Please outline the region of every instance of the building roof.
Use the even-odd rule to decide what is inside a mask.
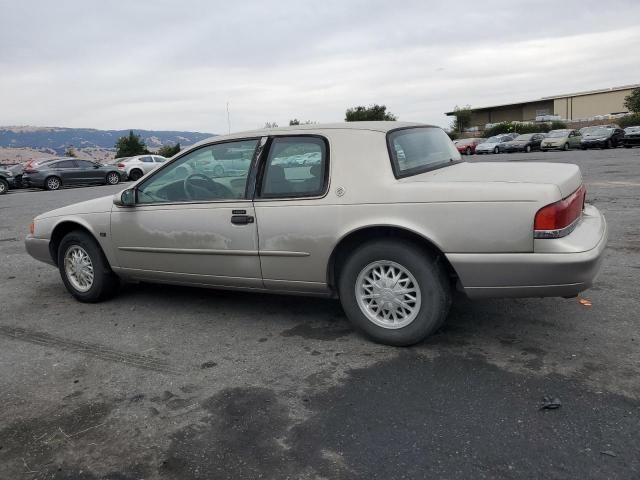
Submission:
[[[543,97],[533,100],[517,102],[472,108],[473,111],[485,110],[494,108],[507,107],[554,100],[557,99],[581,96],[612,92],[637,88],[640,88],[640,84],[633,84],[629,85],[593,90],[549,96]],[[450,116],[455,114],[454,110],[449,112],[445,112],[445,114]]]

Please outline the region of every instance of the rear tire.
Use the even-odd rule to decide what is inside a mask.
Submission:
[[[471,155],[471,148],[469,147],[467,147],[466,151],[465,149],[465,154],[467,155]]]
[[[53,191],[58,190],[62,187],[62,183],[60,178],[56,176],[50,176],[45,179],[44,185],[46,190]]]
[[[93,303],[110,297],[116,292],[119,285],[119,279],[111,270],[107,260],[97,242],[87,233],[80,231],[72,231],[63,238],[58,248],[57,257],[58,268],[63,282],[68,291],[79,301]]]
[[[129,177],[132,181],[136,181],[138,180],[143,176],[143,172],[139,169],[134,169],[129,173]]]
[[[441,262],[424,249],[409,241],[380,239],[368,242],[357,249],[342,265],[338,283],[339,294],[344,311],[354,327],[377,342],[395,346],[408,346],[419,342],[439,328],[443,323],[448,313],[451,302],[451,291],[449,279]]]

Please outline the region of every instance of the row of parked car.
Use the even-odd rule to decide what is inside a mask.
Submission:
[[[4,194],[11,188],[41,188],[47,190],[58,190],[64,186],[79,185],[102,184],[115,185],[122,181],[130,180],[135,181],[164,163],[168,159],[158,155],[141,155],[137,156],[115,159],[105,163],[100,163],[88,160],[65,157],[35,160],[31,160],[23,164],[4,166],[0,168],[0,194]]]
[[[537,150],[543,151],[552,150],[567,150],[578,148],[585,150],[591,148],[615,148],[621,146],[628,148],[635,146],[640,146],[640,126],[628,127],[624,130],[615,125],[602,125],[600,126],[584,127],[579,130],[567,129],[553,130],[547,133],[532,133],[522,134],[512,133],[499,135],[488,138],[469,138],[454,141],[459,152],[467,155],[476,154],[526,152]]]

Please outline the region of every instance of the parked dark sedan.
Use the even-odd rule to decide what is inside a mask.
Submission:
[[[28,187],[34,187],[43,188],[49,190],[57,190],[67,185],[94,184],[108,184],[115,185],[121,181],[121,175],[115,166],[111,165],[104,165],[86,160],[68,158],[64,159],[52,161],[34,166],[28,166],[25,170],[22,179],[24,185]]]
[[[624,129],[625,135],[623,140],[625,148],[630,148],[634,146],[640,146],[640,126],[631,126]]]
[[[540,145],[545,136],[543,133],[532,133],[528,134],[522,134],[510,141],[503,144],[503,151],[507,153],[520,152],[529,152],[540,149]]]
[[[6,194],[10,188],[15,188],[15,179],[11,171],[7,168],[0,166],[0,195]]]
[[[595,147],[602,148],[615,148],[623,144],[623,141],[625,134],[624,130],[617,128],[609,128],[602,127],[589,130],[583,137],[581,143],[582,150]]]

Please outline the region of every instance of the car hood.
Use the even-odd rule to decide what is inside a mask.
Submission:
[[[516,163],[508,162],[484,162],[470,163],[464,162],[406,178],[406,182],[460,182],[493,183],[549,184],[557,186],[563,198],[575,191],[583,183],[579,166],[572,164],[521,162]]]
[[[553,143],[566,141],[568,140],[568,136],[565,136],[561,137],[548,137],[543,139],[542,142]]]
[[[497,142],[495,143],[481,143],[476,146],[476,149],[480,148],[481,149],[492,149],[499,145],[502,142]]]
[[[88,214],[95,213],[110,212],[113,206],[113,195],[102,197],[74,204],[64,207],[46,212],[35,218],[40,219],[59,216],[72,215]]]

